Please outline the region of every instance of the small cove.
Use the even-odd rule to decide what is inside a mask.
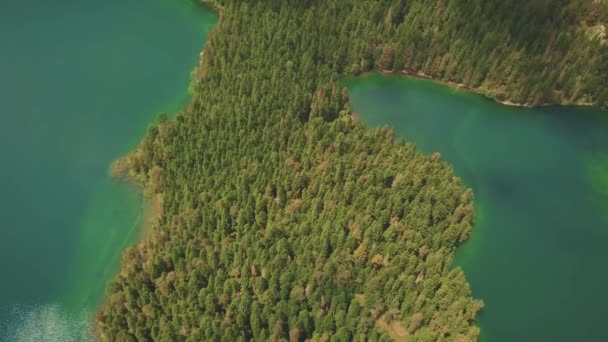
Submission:
[[[475,191],[477,219],[471,239],[457,249],[456,265],[463,268],[476,298],[481,298],[487,303],[479,318],[483,341],[546,341],[607,340],[608,334],[603,327],[603,312],[608,303],[608,296],[603,289],[608,279],[605,263],[608,259],[607,181],[608,122],[606,113],[586,108],[569,107],[517,108],[504,106],[479,96],[445,86],[431,81],[372,73],[358,78],[347,78],[342,83],[348,87],[353,109],[368,126],[375,127],[388,125],[394,128],[397,135],[413,142],[425,153],[440,152],[444,160],[454,166],[456,175]]]

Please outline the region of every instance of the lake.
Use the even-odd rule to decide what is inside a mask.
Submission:
[[[0,171],[0,266],[4,275],[0,284],[0,340],[49,341],[79,341],[88,339],[93,313],[103,298],[105,286],[118,270],[122,250],[138,240],[143,215],[141,195],[129,186],[110,179],[108,171],[111,162],[134,147],[158,112],[174,112],[188,100],[187,90],[190,74],[204,45],[206,34],[217,21],[216,14],[187,0],[169,0],[49,1],[35,0],[26,2],[0,1],[0,39],[2,46],[0,57],[0,119],[0,153],[2,160]]]
[[[486,305],[478,319],[484,341],[608,341],[608,332],[605,328],[605,309],[608,305],[608,293],[605,289],[608,281],[608,136],[608,113],[583,108],[567,107],[550,107],[527,109],[504,106],[477,95],[438,84],[431,81],[372,73],[367,76],[343,80],[349,91],[353,109],[367,125],[374,127],[388,125],[394,128],[397,135],[415,143],[425,153],[440,152],[443,159],[453,165],[456,173],[474,191],[477,217],[471,239],[457,249],[456,265],[462,267],[472,287],[474,297],[483,299]]]

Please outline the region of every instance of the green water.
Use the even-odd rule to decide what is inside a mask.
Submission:
[[[111,161],[133,148],[159,111],[173,112],[187,100],[187,87],[190,73],[204,44],[206,33],[218,19],[210,11],[185,0],[110,0],[0,1],[0,156],[0,268],[3,273],[0,283],[0,340],[49,341],[79,341],[87,338],[92,313],[103,297],[105,284],[118,270],[121,251],[138,239],[143,202],[136,190],[108,178],[108,168]]]
[[[427,81],[372,74],[364,77],[344,80],[351,97],[353,108],[369,126],[392,125],[398,135],[416,143],[420,150],[429,153],[439,151],[476,195],[477,222],[471,239],[457,250],[456,264],[463,267],[476,298],[482,298],[487,304],[479,318],[483,341],[608,341],[608,330],[605,326],[608,301],[608,143],[608,114],[583,108],[555,107],[536,109],[522,109],[503,106],[478,96]]]

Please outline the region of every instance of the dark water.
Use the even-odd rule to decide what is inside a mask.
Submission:
[[[581,108],[556,107],[537,109],[522,109],[503,106],[478,96],[427,81],[373,74],[363,77],[345,80],[355,110],[369,126],[391,125],[397,134],[415,142],[422,151],[429,153],[439,150],[444,160],[454,165],[455,171],[476,194],[477,222],[471,239],[458,249],[456,264],[463,268],[472,286],[474,296],[485,300],[486,306],[479,318],[483,341],[608,341],[608,330],[605,325],[608,303],[608,145],[608,113]]]
[[[3,274],[0,283],[0,340],[49,341],[87,340],[91,314],[102,298],[106,283],[118,269],[121,251],[138,238],[142,209],[140,196],[126,185],[111,180],[107,173],[110,162],[136,145],[151,120],[161,111],[173,112],[186,100],[189,75],[204,44],[206,32],[216,23],[216,17],[211,12],[184,0],[94,0],[22,1],[0,1],[0,268]]]

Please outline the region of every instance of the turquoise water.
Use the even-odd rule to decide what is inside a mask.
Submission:
[[[439,151],[443,159],[455,166],[455,171],[475,193],[477,218],[472,238],[457,250],[457,265],[463,267],[475,297],[483,299],[486,305],[479,318],[483,341],[608,341],[608,331],[604,326],[608,295],[605,289],[608,282],[608,138],[608,113],[583,108],[555,107],[524,109],[503,106],[476,95],[453,89],[429,81],[373,74],[345,80],[354,109],[369,126],[392,125],[398,135],[416,143],[419,149],[427,153]]]
[[[92,312],[102,299],[106,283],[117,271],[122,250],[138,239],[143,203],[137,191],[108,177],[110,162],[133,148],[158,112],[177,110],[187,98],[187,87],[190,73],[204,44],[206,35],[218,18],[208,10],[185,0],[34,1],[0,1],[0,104],[0,154],[2,158],[0,170],[0,267],[4,274],[0,283],[0,340],[68,341],[87,339]]]

